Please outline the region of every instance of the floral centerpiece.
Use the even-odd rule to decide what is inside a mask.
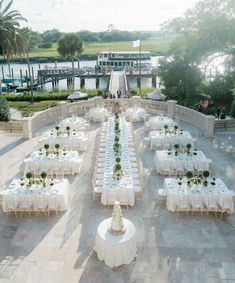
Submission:
[[[28,185],[31,186],[32,184],[32,176],[33,178],[32,172],[28,172],[26,173],[26,177],[28,180]]]
[[[49,150],[49,144],[44,144],[44,148],[46,151],[46,155],[47,157],[49,153],[48,148]]]
[[[122,177],[123,173],[122,168],[120,163],[117,163],[114,168],[114,178],[118,180]]]
[[[57,157],[59,155],[59,151],[60,145],[59,144],[55,144],[56,151]]]
[[[67,126],[66,129],[68,137],[70,134],[70,126]]]
[[[187,151],[188,156],[190,154],[190,150],[192,146],[191,144],[188,144],[186,145]]]
[[[60,127],[58,125],[55,127],[57,134],[58,137],[59,135],[59,131]]]
[[[41,174],[41,177],[43,181],[43,185],[45,188],[46,184],[46,181],[47,173],[43,171]]]

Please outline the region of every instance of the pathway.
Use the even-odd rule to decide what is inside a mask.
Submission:
[[[117,91],[121,91],[121,95],[123,96],[127,91],[125,84],[125,79],[124,77],[125,75],[123,71],[113,71],[112,76],[110,82],[110,84],[109,89],[110,93],[115,94],[115,95],[117,99]]]

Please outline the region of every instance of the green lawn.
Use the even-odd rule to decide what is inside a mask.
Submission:
[[[132,46],[132,42],[122,41],[124,42],[95,42],[89,43],[85,42],[83,55],[96,55],[102,51],[108,50],[111,51],[138,51],[138,48],[133,48]],[[167,51],[172,40],[171,38],[161,38],[159,39],[155,39],[143,40],[142,43],[142,50],[144,51],[159,52],[165,52]],[[58,52],[56,51],[57,47],[57,44],[53,44],[52,48],[46,49],[39,48],[30,52],[30,57],[42,57],[59,56]]]
[[[58,101],[51,100],[47,100],[47,101],[34,102],[33,104],[29,102],[25,101],[8,101],[9,107],[15,108],[20,111],[21,111],[23,115],[25,115],[34,112],[42,111],[51,107],[54,102],[55,107],[57,104],[58,106]]]

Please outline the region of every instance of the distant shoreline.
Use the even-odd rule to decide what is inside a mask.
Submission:
[[[34,64],[35,63],[42,63],[56,62],[54,61],[61,62],[65,62],[65,59],[61,57],[57,56],[44,56],[42,57],[30,57],[30,63]],[[93,61],[97,59],[97,55],[95,54],[93,55],[89,54],[79,55],[79,60],[85,61],[84,60],[89,61],[87,60]],[[27,64],[27,59],[25,58],[16,58],[9,61],[12,63],[23,64]],[[165,54],[165,52],[151,52],[151,56],[164,56]],[[4,59],[0,59],[0,63],[2,64],[6,64],[8,60]],[[66,61],[70,61],[68,58]]]

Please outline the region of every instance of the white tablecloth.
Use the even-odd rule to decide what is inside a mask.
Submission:
[[[162,149],[167,149],[172,147],[176,144],[182,145],[187,146],[185,145],[190,144],[193,146],[194,141],[192,137],[189,132],[183,131],[182,132],[178,131],[169,133],[165,133],[165,131],[163,130],[161,131],[152,131],[149,133],[150,143],[150,148],[154,148],[154,146],[158,148],[159,147],[164,148]]]
[[[164,129],[164,125],[167,125],[169,129],[170,128],[173,128],[177,123],[175,122],[170,118],[162,116],[157,116],[150,118],[149,121],[150,128],[153,130],[157,130]]]
[[[42,147],[46,144],[50,144],[50,147],[56,145],[54,144],[59,144],[61,149],[74,149],[81,151],[85,150],[87,145],[88,139],[84,132],[72,132],[68,137],[68,134],[64,133],[59,135],[58,137],[56,133],[51,134],[51,132],[47,132],[39,139],[38,143],[40,147]]]
[[[60,126],[61,129],[66,130],[66,126],[67,127],[69,126],[71,130],[81,131],[82,130],[87,130],[89,128],[89,124],[88,123],[85,119],[78,117],[72,117],[70,118],[65,118],[65,119],[61,121]]]
[[[145,109],[137,107],[131,107],[125,110],[127,111],[123,114],[130,119],[130,120],[135,121],[145,120],[146,114],[146,113]]]
[[[109,115],[109,113],[107,109],[102,107],[97,107],[95,108],[91,108],[87,114],[86,115],[90,120],[95,121],[105,121]]]
[[[178,153],[176,157],[174,153],[169,154],[168,156],[168,151],[163,150],[161,151],[156,151],[154,158],[154,161],[156,169],[158,173],[163,173],[169,171],[174,171],[178,169],[185,170],[185,172],[188,171],[195,171],[199,170],[200,171],[209,170],[211,160],[206,158],[203,152],[199,151],[197,151],[197,155],[195,155],[191,153],[190,155]]]
[[[101,144],[105,145],[105,150],[103,163],[104,171],[102,181],[102,190],[101,203],[105,205],[109,204],[113,204],[113,199],[115,194],[115,200],[119,201],[122,206],[123,202],[124,202],[133,207],[135,201],[134,188],[134,184],[132,170],[132,165],[130,153],[130,144],[133,140],[132,132],[130,123],[126,121],[124,117],[120,117],[120,128],[121,130],[119,143],[121,144],[121,163],[123,174],[120,180],[113,179],[113,169],[116,163],[115,158],[113,147],[115,134],[114,133],[114,118],[109,118],[108,122],[104,124],[104,129],[103,133],[101,137]]]
[[[104,261],[106,265],[110,267],[110,268],[117,267],[124,264],[130,264],[137,255],[137,242],[135,236],[136,230],[134,224],[130,221],[124,218],[123,219],[126,230],[124,234],[120,235],[114,235],[110,233],[108,229],[110,228],[112,218],[108,218],[101,222],[98,227],[97,232],[94,249],[97,253],[99,260]]]
[[[81,172],[80,171],[80,170],[82,163],[82,159],[79,155],[77,151],[67,151],[65,155],[63,154],[59,154],[58,156],[55,154],[50,154],[47,156],[44,154],[40,154],[40,152],[38,151],[34,151],[30,156],[30,157],[24,160],[25,166],[25,170],[26,172],[31,171],[35,172],[36,171],[51,171],[66,170],[70,170],[72,174]]]
[[[46,187],[44,187],[41,185],[33,185],[29,187],[19,185],[22,181],[19,179],[14,179],[8,187],[7,189],[1,192],[2,198],[3,199],[2,204],[3,211],[5,212],[7,208],[7,200],[13,199],[17,207],[19,200],[23,197],[29,197],[30,201],[33,205],[33,210],[37,211],[37,202],[41,202],[40,201],[42,197],[46,203],[52,202],[56,201],[59,205],[59,211],[65,211],[68,207],[68,202],[70,187],[69,183],[67,179],[58,179],[48,180],[48,183]],[[54,183],[54,185],[50,187],[50,183]]]
[[[184,179],[180,180],[176,178],[165,178],[164,185],[164,186],[167,191],[167,209],[170,211],[175,211],[176,209],[176,205],[180,194],[181,195],[185,196],[190,202],[192,200],[194,196],[200,196],[202,201],[203,199],[215,196],[219,199],[226,195],[227,196],[228,196],[232,199],[232,193],[226,186],[220,178],[216,178],[215,180],[208,178],[208,186],[205,187],[205,186],[201,184],[199,185],[194,185],[190,187],[187,184],[187,178],[182,178]],[[234,210],[233,204],[231,208],[231,214]],[[212,185],[211,182],[215,182],[215,185]],[[182,184],[180,185],[177,183],[181,182]]]

